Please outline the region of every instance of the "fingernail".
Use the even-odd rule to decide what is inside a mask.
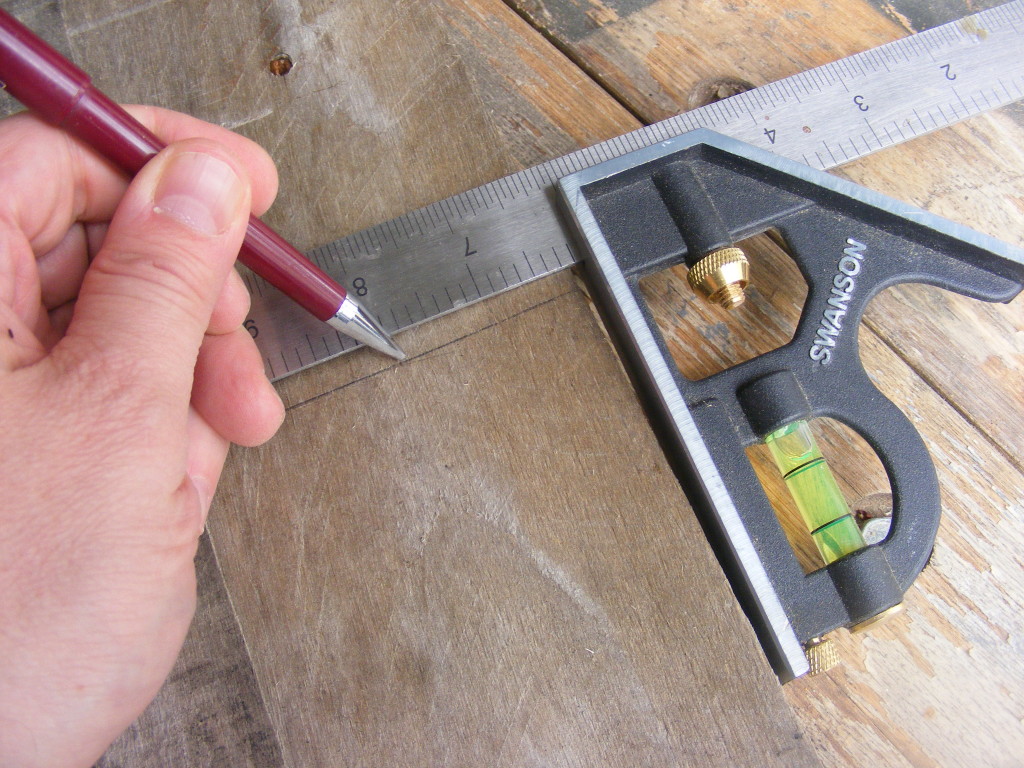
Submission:
[[[196,491],[200,501],[201,521],[200,534],[205,528],[206,522],[212,502],[213,496],[213,488],[207,479],[200,475],[190,475],[191,481]]]
[[[168,161],[157,184],[154,199],[154,210],[158,213],[171,217],[202,235],[213,236],[224,233],[238,216],[245,190],[241,180],[229,164],[211,155],[195,152],[185,152],[174,156]]]

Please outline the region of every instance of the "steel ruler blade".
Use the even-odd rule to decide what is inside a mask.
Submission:
[[[361,299],[390,333],[402,330],[572,265],[578,260],[571,231],[558,210],[554,182],[568,174],[697,128],[708,128],[825,170],[1024,97],[1024,0],[1016,1],[804,72],[577,151],[448,198],[314,249],[308,256]],[[261,350],[269,377],[279,379],[353,349],[357,344],[314,319],[258,277],[245,274],[253,305],[246,325]]]

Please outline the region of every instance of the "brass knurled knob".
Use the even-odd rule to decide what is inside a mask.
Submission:
[[[810,666],[809,674],[813,676],[827,671],[836,666],[839,662],[838,652],[832,640],[828,638],[819,637],[811,640],[804,647],[806,657]]]
[[[710,302],[732,310],[741,305],[746,297],[744,291],[749,279],[749,264],[743,250],[733,247],[726,247],[712,252],[701,259],[687,272],[687,279],[692,289]]]

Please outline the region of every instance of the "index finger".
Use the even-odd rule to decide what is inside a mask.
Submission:
[[[127,188],[128,177],[100,155],[64,132],[27,113],[23,113],[0,121],[0,226],[23,232],[36,254],[44,253],[57,246],[73,222],[108,221]],[[165,143],[191,138],[207,138],[221,143],[246,166],[252,186],[253,214],[260,215],[269,207],[277,192],[277,174],[271,157],[254,142],[226,129],[174,111],[148,106],[126,106],[129,112]]]

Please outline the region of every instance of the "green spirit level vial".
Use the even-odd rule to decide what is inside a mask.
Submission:
[[[847,503],[806,422],[801,420],[788,425],[768,435],[765,441],[805,522],[826,565],[866,546],[864,539]]]

